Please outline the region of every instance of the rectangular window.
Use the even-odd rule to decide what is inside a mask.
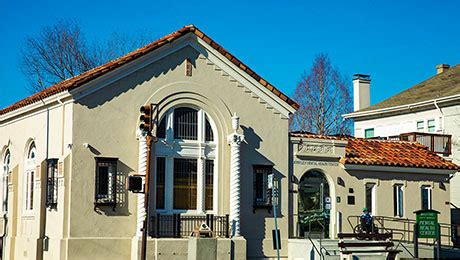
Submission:
[[[268,188],[268,175],[272,174],[272,166],[260,165],[254,165],[254,206],[270,206],[272,201],[271,198],[271,193],[269,189]]]
[[[430,186],[422,186],[421,189],[421,204],[422,202],[421,208],[425,210],[432,209],[432,190]]]
[[[178,108],[174,110],[174,139],[178,139],[197,140],[198,134],[197,136],[198,128],[198,112],[191,108]]]
[[[427,122],[427,128],[428,132],[435,132],[435,120],[433,119],[429,120]]]
[[[375,137],[374,134],[374,128],[369,128],[371,129],[365,129],[365,138],[371,138]]]
[[[25,188],[26,193],[25,195],[26,201],[25,205],[26,210],[33,210],[33,206],[34,190],[34,177],[35,173],[34,170],[30,170],[26,172],[26,190]]]
[[[213,208],[213,188],[214,168],[214,161],[212,160],[206,160],[205,163],[205,174],[206,178],[205,183],[205,209],[208,210],[212,210]]]
[[[105,158],[97,157],[96,160],[95,196],[95,204],[100,205],[107,205],[116,206],[116,182],[117,164],[118,158]]]
[[[174,209],[195,210],[197,205],[196,206],[197,198],[197,159],[190,159],[174,158],[174,197],[173,201]]]
[[[398,217],[403,217],[404,215],[404,208],[403,186],[401,185],[395,185],[393,186],[394,204],[394,215]]]
[[[416,124],[417,132],[424,132],[424,122],[423,120],[421,121],[417,121]]]
[[[210,142],[210,141],[214,141],[213,131],[209,121],[208,120],[206,116],[205,125],[205,141]]]
[[[164,209],[165,207],[165,158],[163,157],[157,157],[156,166],[157,171],[156,172],[156,208],[159,209]]]
[[[48,159],[47,162],[47,170],[46,175],[47,173],[46,181],[47,179],[46,200],[46,206],[50,208],[56,207],[57,206],[58,184],[57,174],[58,166],[58,159]]]
[[[365,198],[365,206],[368,210],[369,212],[373,213],[374,211],[374,203],[375,195],[374,197],[375,188],[375,184],[371,183],[369,183],[365,185],[365,193],[366,191]]]

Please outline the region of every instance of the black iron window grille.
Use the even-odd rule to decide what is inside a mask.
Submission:
[[[96,160],[95,190],[95,207],[100,206],[112,206],[114,209],[116,205],[116,182],[117,164],[118,158],[107,158],[97,157]]]
[[[163,157],[157,157],[156,188],[156,208],[159,209],[164,209],[165,207],[165,158]]]
[[[47,182],[46,195],[46,207],[50,208],[54,208],[57,206],[58,198],[58,173],[57,175],[58,169],[58,159],[47,159],[47,165],[46,178]]]
[[[272,174],[273,167],[268,165],[254,165],[253,169],[254,171],[254,205],[253,203],[254,208],[266,208],[272,206],[272,195],[271,191],[268,187],[268,176]]]
[[[198,140],[198,111],[191,108],[187,108],[178,108],[174,110],[174,139],[194,140]]]

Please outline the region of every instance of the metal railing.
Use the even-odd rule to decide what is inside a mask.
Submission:
[[[414,243],[414,226],[416,221],[412,219],[408,219],[392,217],[380,216],[374,216],[374,224],[378,226],[379,230],[384,230],[387,232],[391,232],[396,235],[393,239],[394,240],[407,243]],[[460,240],[460,235],[457,231],[459,227],[458,226],[444,223],[439,223],[440,227],[441,243],[442,246],[454,247],[458,247]],[[355,226],[360,224],[360,216],[349,216],[347,219],[351,227],[354,228]],[[424,244],[433,246],[435,243],[435,239],[419,239],[419,244]]]
[[[394,136],[390,136],[383,139],[392,140],[397,140],[406,141],[417,142],[428,147],[429,150],[435,153],[442,154],[447,156],[451,154],[452,140],[452,136],[443,134],[426,133],[418,132],[411,132],[409,133],[403,133],[399,135]]]
[[[201,215],[186,215],[176,214],[168,215],[156,214],[149,217],[149,236],[156,238],[175,238],[188,237],[204,223],[213,231],[213,236],[218,237],[222,237],[229,238],[229,215],[221,216],[214,216],[213,214]]]

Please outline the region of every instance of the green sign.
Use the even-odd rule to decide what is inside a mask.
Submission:
[[[421,238],[437,238],[439,230],[438,229],[438,212],[434,211],[418,211],[416,217],[416,221],[418,225],[418,237]]]

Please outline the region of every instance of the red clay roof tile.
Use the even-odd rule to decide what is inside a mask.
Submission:
[[[251,76],[262,85],[281,99],[295,109],[299,109],[299,105],[264,80],[260,81],[261,77],[250,69],[239,60],[206,35],[193,25],[189,25],[184,27],[177,31],[132,52],[115,60],[88,71],[79,75],[56,84],[42,91],[32,95],[12,105],[0,110],[0,115],[2,115],[15,110],[37,102],[43,99],[59,93],[77,88],[88,82],[109,72],[133,60],[153,51],[166,44],[172,42],[189,33],[193,33],[199,38],[203,40],[215,49],[243,71]]]
[[[428,150],[426,146],[415,142],[368,139],[345,137],[328,136],[311,134],[297,133],[293,132],[290,136],[308,138],[334,140],[347,140],[346,153],[345,157],[340,159],[340,163],[345,164],[359,164],[379,166],[413,167],[418,168],[442,169],[451,170],[460,170],[460,167],[449,161]]]

